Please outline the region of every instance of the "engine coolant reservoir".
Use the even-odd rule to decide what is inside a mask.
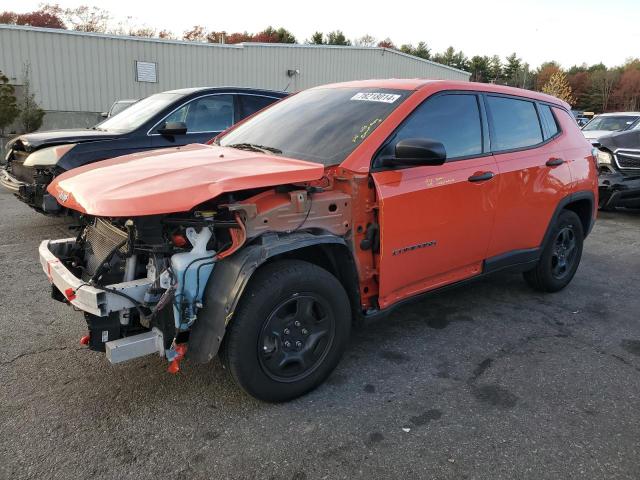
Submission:
[[[186,235],[192,246],[191,251],[174,254],[171,258],[171,266],[177,282],[174,303],[174,316],[176,327],[180,330],[185,330],[196,320],[196,306],[201,302],[206,284],[214,266],[214,259],[216,252],[212,250],[206,250],[206,246],[212,235],[211,228],[203,227],[199,233],[194,228],[190,227],[186,229]]]

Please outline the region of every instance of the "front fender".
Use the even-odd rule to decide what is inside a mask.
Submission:
[[[298,249],[321,244],[336,244],[347,245],[342,237],[327,233],[313,234],[304,231],[288,234],[269,233],[261,236],[257,242],[244,247],[232,255],[218,262],[206,286],[203,298],[203,306],[192,329],[189,340],[188,358],[200,363],[206,363],[212,360],[219,350],[227,326],[231,320],[240,299],[253,273],[270,258]]]

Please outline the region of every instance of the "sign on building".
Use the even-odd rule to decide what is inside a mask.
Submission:
[[[153,62],[135,61],[136,71],[136,81],[140,82],[157,83],[157,63]]]

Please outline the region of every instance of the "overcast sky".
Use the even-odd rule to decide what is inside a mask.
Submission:
[[[131,24],[171,30],[178,35],[198,23],[211,30],[232,32],[239,31],[257,32],[269,25],[288,28],[301,43],[316,31],[342,30],[349,39],[368,34],[379,40],[389,36],[397,45],[425,41],[433,51],[441,51],[451,45],[464,51],[467,56],[497,54],[503,57],[514,52],[534,67],[547,60],[555,60],[565,67],[585,62],[589,64],[602,62],[609,66],[621,64],[629,57],[640,57],[640,0],[540,0],[536,1],[458,0],[431,2],[427,0],[397,0],[393,2],[350,2],[346,0],[299,0],[295,2],[254,0],[233,1],[189,0],[180,2],[157,0],[105,0],[95,4],[110,11],[117,20],[132,17]],[[28,11],[39,8],[40,0],[0,0],[0,10]],[[73,7],[83,4],[94,4],[90,1],[50,0],[64,7]]]

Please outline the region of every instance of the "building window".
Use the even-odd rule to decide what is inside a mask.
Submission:
[[[136,81],[139,82],[157,83],[157,63],[153,62],[135,61]]]

